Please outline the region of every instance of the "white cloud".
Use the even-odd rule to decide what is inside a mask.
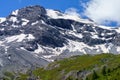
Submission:
[[[102,23],[106,24],[109,24],[109,22],[113,21],[118,23],[119,26],[120,22],[120,0],[91,0],[85,5],[85,9],[84,14],[95,21],[96,22],[100,24],[104,24]]]
[[[68,8],[67,10],[66,8],[65,14],[71,15],[74,16],[80,17],[80,14],[79,14],[77,9],[73,8]]]

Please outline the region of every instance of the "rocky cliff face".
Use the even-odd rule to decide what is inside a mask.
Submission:
[[[17,10],[12,12],[8,17],[0,19],[0,69],[3,70],[7,69],[10,70],[20,70],[22,69],[23,71],[29,68],[31,68],[43,66],[47,65],[48,63],[55,60],[56,59],[73,56],[74,55],[91,54],[108,53],[112,53],[116,54],[120,53],[120,28],[114,28],[102,26],[100,26],[91,21],[85,19],[81,19],[78,15],[74,16],[50,9],[46,9],[40,6],[36,5],[37,6],[31,6],[20,9]]]

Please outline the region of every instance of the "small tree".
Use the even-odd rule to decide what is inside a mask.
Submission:
[[[87,76],[85,80],[89,80]]]
[[[110,68],[108,68],[107,73],[110,73],[111,72]]]
[[[103,76],[104,74],[104,77],[107,73],[106,70],[106,66],[103,66],[102,71],[101,72]]]
[[[96,74],[95,70],[93,70],[92,79],[93,80],[97,79],[98,77],[97,72]]]

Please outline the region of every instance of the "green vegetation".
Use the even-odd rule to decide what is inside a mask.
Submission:
[[[106,54],[99,54],[97,55],[88,55],[76,56],[62,60],[58,61],[56,61],[48,65],[47,67],[43,68],[39,68],[33,71],[28,71],[31,73],[21,74],[20,74],[18,79],[15,80],[27,80],[31,79],[32,80],[32,79],[37,80],[120,80],[120,55]],[[10,74],[11,78],[13,75]]]

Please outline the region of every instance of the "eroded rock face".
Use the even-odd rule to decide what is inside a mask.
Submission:
[[[24,18],[30,20],[35,20],[39,18],[40,17],[44,16],[46,13],[46,12],[45,8],[42,7],[38,5],[34,6],[30,6],[25,8],[23,8],[19,10],[17,15],[15,15],[19,18]]]
[[[120,46],[120,34],[116,34],[116,35],[113,40],[113,44],[118,45],[116,46]]]

